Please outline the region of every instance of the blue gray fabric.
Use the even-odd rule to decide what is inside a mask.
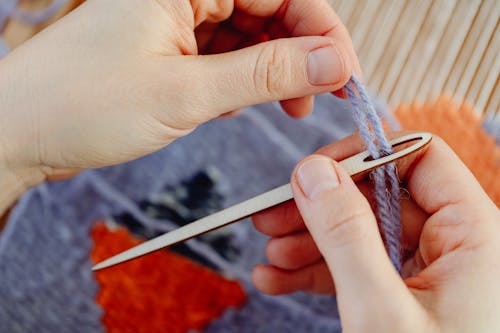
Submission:
[[[103,330],[100,321],[102,311],[95,303],[97,285],[91,274],[88,253],[92,246],[88,231],[97,219],[108,218],[127,212],[135,216],[145,227],[158,232],[164,232],[176,226],[172,221],[158,220],[145,215],[136,203],[160,193],[166,185],[178,185],[181,180],[188,179],[201,170],[211,168],[219,173],[217,190],[225,199],[224,206],[228,206],[287,182],[294,166],[302,157],[327,144],[350,134],[355,130],[349,109],[349,104],[330,95],[319,96],[315,113],[301,121],[285,116],[276,104],[267,104],[250,108],[237,118],[216,120],[201,126],[191,135],[175,142],[157,153],[123,165],[97,170],[89,170],[68,181],[40,185],[27,193],[13,210],[5,230],[0,237],[0,332],[97,332]],[[248,220],[228,227],[226,231],[232,234],[233,245],[239,248],[238,258],[229,261],[197,238],[186,243],[191,250],[203,256],[224,274],[242,281],[249,296],[249,302],[241,309],[229,311],[208,328],[208,332],[289,332],[311,332],[338,331],[340,327],[334,298],[328,297],[312,296],[301,293],[279,297],[264,296],[255,290],[250,281],[250,271],[254,264],[265,261],[264,252],[266,237],[256,232]]]

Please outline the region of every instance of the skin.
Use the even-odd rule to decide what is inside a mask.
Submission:
[[[254,284],[263,292],[274,295],[302,291],[324,294],[336,294],[343,328],[347,332],[498,332],[500,327],[497,311],[500,306],[500,266],[498,262],[500,255],[500,213],[473,176],[449,147],[436,136],[426,151],[398,162],[399,175],[406,185],[409,196],[402,200],[403,247],[406,254],[403,278],[395,271],[386,253],[371,206],[370,187],[366,180],[355,183],[335,160],[341,160],[362,150],[363,145],[358,137],[353,136],[325,147],[298,164],[291,178],[295,200],[254,216],[254,224],[257,229],[271,237],[266,250],[270,265],[256,266],[253,273]],[[333,169],[340,179],[337,187],[325,189],[310,199],[300,183],[300,167],[317,158],[329,161],[325,167]]]
[[[188,134],[202,123],[246,106],[281,99],[284,110],[294,117],[301,117],[311,112],[314,94],[338,90],[346,83],[352,72],[359,72],[359,66],[349,35],[337,16],[324,0],[275,0],[191,0],[90,0],[13,51],[0,62],[0,185],[4,191],[0,203],[0,215],[27,189],[45,180],[66,178],[85,168],[95,168],[122,163],[156,151],[178,138]],[[334,50],[338,64],[329,70],[331,81],[317,83],[309,70],[311,52],[327,47]]]
[[[4,213],[26,189],[46,180],[64,179],[86,168],[96,168],[125,162],[153,152],[189,133],[202,123],[249,105],[279,100],[285,111],[296,118],[312,111],[313,94],[340,90],[354,71],[360,76],[359,65],[347,31],[331,8],[323,0],[202,0],[88,0],[80,7],[0,60],[0,186],[3,190],[0,200],[0,215]],[[318,293],[337,293],[343,327],[346,332],[369,332],[500,331],[495,311],[500,305],[497,258],[500,254],[498,212],[471,175],[446,145],[436,139],[429,150],[420,157],[400,165],[401,177],[407,181],[411,199],[403,202],[404,245],[408,254],[403,281],[389,263],[368,202],[344,171],[337,164],[335,171],[340,177],[340,185],[322,192],[312,200],[306,196],[298,182],[297,171],[291,176],[296,203],[288,203],[255,217],[255,226],[272,237],[267,250],[272,266],[258,266],[253,276],[257,287],[271,295],[303,290]],[[332,47],[338,60],[327,74],[337,73],[330,81],[311,79],[311,52]],[[324,148],[320,153],[340,160],[361,150],[363,145],[356,137]],[[365,193],[369,193],[367,184],[360,183],[359,188]],[[308,161],[319,156],[311,156],[298,166],[298,170]]]

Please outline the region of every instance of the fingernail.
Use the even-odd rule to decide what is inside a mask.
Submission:
[[[307,73],[309,82],[314,85],[318,85],[335,84],[343,79],[344,69],[344,63],[336,47],[332,46],[328,46],[312,50],[314,51],[309,52],[307,62]]]
[[[314,200],[319,197],[323,193],[339,186],[339,179],[332,161],[325,157],[314,157],[303,163],[299,168],[297,172],[297,178],[300,186],[303,192],[309,199]]]

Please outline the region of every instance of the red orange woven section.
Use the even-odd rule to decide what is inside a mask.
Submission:
[[[493,201],[500,207],[500,150],[495,141],[481,126],[481,120],[469,105],[456,103],[450,98],[442,96],[432,103],[405,105],[400,106],[396,109],[395,114],[404,129],[413,130],[425,130],[438,135],[446,141],[473,173]]]
[[[96,278],[100,285],[100,291],[96,299],[104,311],[103,322],[108,332],[161,332],[178,333],[202,329],[212,320],[219,317],[225,309],[242,305],[245,300],[244,291],[238,282],[228,280],[216,273],[174,253],[164,250],[143,257],[96,273]],[[90,256],[94,262],[100,261],[140,243],[123,227],[111,232],[103,223],[99,223],[92,229],[92,236],[95,246]]]

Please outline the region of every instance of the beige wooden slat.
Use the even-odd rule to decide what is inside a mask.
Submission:
[[[355,18],[353,23],[355,26],[351,33],[351,37],[356,50],[359,50],[362,42],[364,38],[369,32],[370,28],[373,28],[373,22],[377,13],[377,9],[384,0],[369,0],[371,1],[366,1],[365,5],[357,11],[360,14]],[[353,20],[353,17],[350,19]]]
[[[498,4],[497,0],[484,0],[481,6],[480,12],[473,24],[470,31],[465,44],[460,51],[456,64],[450,73],[450,77],[445,87],[445,91],[449,92],[458,97],[462,98],[466,98],[466,93],[481,60],[482,56],[486,49],[497,20],[498,16],[497,12],[498,8]]]
[[[370,36],[363,44],[360,49],[360,60],[363,71],[364,78],[373,89],[372,78],[378,64],[385,55],[386,48],[393,34],[394,29],[408,1],[395,0],[391,1],[384,1],[384,5],[381,10],[378,16],[378,20],[374,22]]]
[[[338,14],[337,8],[342,1],[343,0],[329,0],[327,1],[332,7],[332,9],[333,7]]]
[[[492,38],[485,53],[484,54],[479,68],[471,82],[470,87],[466,95],[468,99],[472,101],[478,111],[482,112],[486,106],[487,100],[488,102],[490,92],[492,91],[500,73],[500,33],[495,33]],[[497,22],[496,28],[498,28],[498,20]]]
[[[347,29],[351,34],[351,36],[353,32],[358,29],[357,24],[359,20],[359,18],[362,14],[363,10],[366,6],[371,0],[359,0],[355,1],[351,1],[352,5],[351,4],[350,11],[351,9],[349,16],[346,17],[346,21],[345,21]]]
[[[337,13],[343,22],[347,27],[347,22],[352,13],[356,8],[359,4],[358,1],[351,1],[341,0],[338,5],[338,10],[336,7]]]
[[[500,119],[500,77],[497,77],[497,80],[494,88],[490,94],[489,99],[484,111],[486,116],[492,117],[492,116],[496,114]]]
[[[449,74],[459,54],[461,48],[465,40],[472,23],[478,12],[481,0],[471,0],[469,1],[457,1],[457,6],[453,14],[444,34],[441,39],[439,47],[433,56],[432,62],[429,67],[425,76],[417,90],[415,100],[435,99],[440,93],[444,91],[444,85]]]
[[[412,50],[412,45],[418,34],[421,25],[431,4],[429,0],[421,1],[410,1],[397,24],[387,48],[384,53],[384,56],[378,64],[375,73],[369,84],[384,98],[388,98],[394,84],[403,69],[408,55]]]
[[[412,46],[412,50],[410,53],[405,65],[405,69],[400,74],[398,79],[394,84],[393,89],[389,98],[405,103],[411,103],[416,95],[418,88],[435,53],[442,35],[450,18],[456,3],[453,1],[444,0],[434,1],[427,14],[424,22],[415,41]]]

